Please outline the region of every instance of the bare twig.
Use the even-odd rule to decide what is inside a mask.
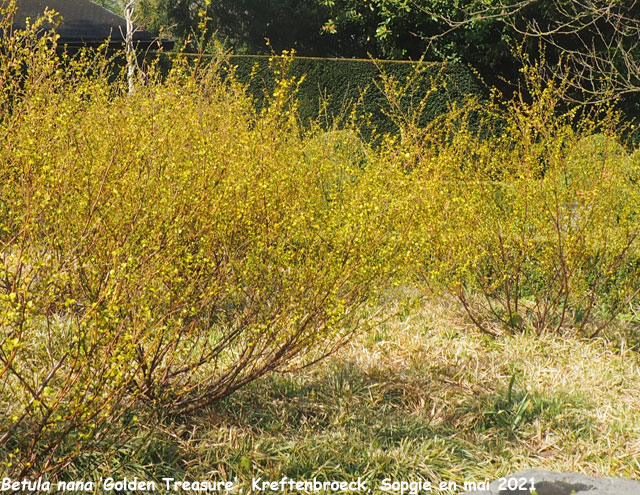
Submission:
[[[566,60],[551,62],[559,65],[547,72],[563,79],[566,75],[575,94],[567,93],[566,98],[574,102],[601,103],[628,94],[640,92],[640,9],[640,0],[479,0],[442,14],[425,2],[410,0],[412,7],[437,19],[449,28],[428,38],[439,38],[459,29],[481,21],[502,21],[524,40],[539,40],[545,45],[566,56]],[[551,15],[543,15],[550,11]]]

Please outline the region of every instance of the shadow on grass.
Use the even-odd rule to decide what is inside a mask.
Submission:
[[[193,425],[201,424],[201,432],[191,438],[195,458],[201,456],[204,449],[208,452],[209,469],[241,476],[286,476],[299,479],[314,477],[329,479],[364,476],[371,479],[387,477],[420,477],[428,479],[467,479],[475,473],[480,477],[508,461],[508,452],[526,451],[529,440],[540,430],[571,430],[577,435],[588,434],[591,428],[588,402],[580,396],[556,395],[527,391],[524,381],[514,376],[507,384],[502,380],[487,378],[487,383],[471,387],[459,384],[460,362],[456,369],[417,362],[400,366],[398,362],[362,367],[358,361],[333,359],[309,372],[273,375],[250,385],[220,403],[216,407],[188,420]],[[233,431],[223,440],[215,431]]]
[[[590,403],[579,395],[561,395],[528,390],[525,377],[518,375],[496,377],[487,371],[476,375],[469,375],[470,368],[493,369],[483,358],[460,358],[454,364],[425,359],[418,353],[398,355],[394,349],[386,358],[362,359],[358,356],[341,360],[334,358],[303,372],[272,375],[253,383],[209,409],[168,421],[162,425],[141,427],[140,435],[119,458],[109,475],[159,480],[163,478],[234,480],[237,476],[239,484],[250,485],[253,478],[276,480],[284,476],[294,479],[353,480],[361,477],[379,487],[381,479],[445,481],[479,481],[498,478],[525,466],[532,467],[539,458],[535,439],[541,431],[550,432],[560,438],[578,438],[591,434]]]

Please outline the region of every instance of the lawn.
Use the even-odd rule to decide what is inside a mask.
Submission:
[[[122,474],[149,479],[227,480],[237,477],[239,483],[249,489],[253,478],[278,481],[284,476],[298,480],[366,480],[373,493],[381,493],[382,480],[448,482],[482,481],[499,477],[530,467],[600,476],[640,477],[640,391],[637,386],[640,370],[640,355],[619,334],[588,341],[561,335],[520,335],[492,339],[479,332],[451,299],[417,300],[409,307],[390,304],[389,317],[370,333],[364,334],[321,364],[295,372],[274,375],[255,382],[212,408],[167,423],[159,430],[140,431],[141,450],[131,457],[123,456]]]

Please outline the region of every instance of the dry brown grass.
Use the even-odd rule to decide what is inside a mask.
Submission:
[[[583,340],[571,335],[521,335],[492,339],[476,330],[453,299],[441,298],[405,308],[395,302],[389,305],[390,318],[367,335],[361,335],[333,357],[312,368],[289,374],[272,376],[250,386],[220,404],[215,410],[201,411],[199,415],[171,424],[163,435],[157,434],[146,455],[171,445],[177,461],[156,456],[147,468],[154,473],[164,470],[190,477],[237,477],[248,482],[252,476],[340,479],[363,477],[376,481],[388,476],[396,479],[465,480],[491,479],[528,467],[578,472],[599,476],[640,477],[640,391],[637,386],[640,370],[640,353],[616,345],[613,339]]]

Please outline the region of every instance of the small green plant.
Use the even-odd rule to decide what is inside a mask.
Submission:
[[[564,428],[571,428],[577,434],[588,433],[592,426],[589,421],[583,417],[583,410],[591,407],[582,397],[568,394],[561,394],[551,397],[544,393],[529,391],[523,378],[514,372],[505,390],[497,394],[482,398],[473,410],[479,416],[475,427],[481,432],[493,428],[504,432],[508,438],[516,438],[520,436],[526,431],[526,427],[537,421],[547,424],[554,424]]]

